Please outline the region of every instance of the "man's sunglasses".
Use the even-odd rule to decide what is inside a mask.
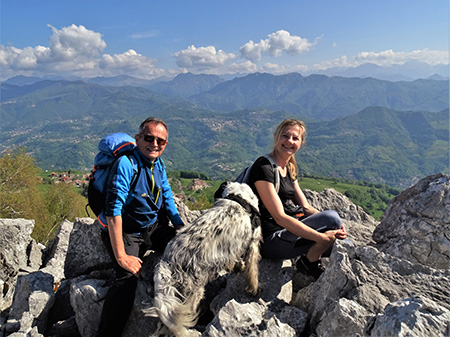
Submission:
[[[155,139],[156,139],[158,145],[160,146],[164,146],[167,142],[167,140],[162,138],[157,137],[150,135],[143,135],[144,141],[151,143],[154,143]]]

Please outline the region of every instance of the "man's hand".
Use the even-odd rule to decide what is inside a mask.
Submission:
[[[142,261],[137,257],[130,255],[126,253],[122,236],[122,216],[107,217],[105,218],[107,219],[109,235],[114,255],[120,267],[130,272],[137,277],[142,265]]]
[[[183,229],[185,225],[183,224],[185,223],[178,225],[175,227],[175,233],[177,233],[182,229]]]
[[[128,255],[124,254],[126,255],[117,258],[117,262],[121,267],[135,275],[137,278],[142,265],[142,260],[137,257],[130,255]]]

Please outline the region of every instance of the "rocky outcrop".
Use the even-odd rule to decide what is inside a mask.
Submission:
[[[386,253],[417,263],[424,264],[437,269],[448,269],[450,266],[449,262],[450,254],[450,182],[447,175],[437,174],[423,179],[416,184],[399,195],[392,201],[383,216],[380,224],[373,233],[373,238],[378,244],[378,249]]]
[[[309,191],[305,193],[312,204],[319,209],[335,209],[340,214],[349,233],[349,240],[337,242],[329,259],[325,273],[315,282],[296,271],[291,260],[280,261],[264,260],[260,262],[260,290],[255,298],[244,293],[244,281],[240,275],[224,274],[208,286],[202,306],[204,312],[196,328],[202,336],[430,336],[450,336],[450,276],[448,247],[450,175],[434,175],[424,179],[395,198],[391,203],[380,224],[341,194],[331,189],[318,193]],[[2,290],[0,324],[0,336],[95,336],[104,299],[110,286],[113,274],[110,257],[103,245],[99,227],[91,218],[80,218],[73,222],[64,221],[52,242],[44,249],[30,238],[34,221],[0,219],[1,264],[0,271]],[[154,267],[161,255],[150,250],[145,261],[136,293],[135,304],[124,333],[124,337],[155,336],[171,336],[157,318],[144,316],[143,308],[152,303],[153,293],[152,279]],[[183,221],[190,223],[200,212],[192,212],[177,200]]]
[[[38,270],[42,264],[42,253],[45,247],[36,243],[30,236],[34,227],[34,221],[22,219],[0,219],[0,287],[2,296],[0,298],[0,310],[2,311],[9,307],[12,303],[15,288],[19,274],[23,273],[27,273]]]

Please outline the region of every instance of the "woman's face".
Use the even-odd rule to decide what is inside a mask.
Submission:
[[[295,154],[301,146],[302,141],[302,137],[301,137],[303,130],[300,126],[296,125],[292,126],[288,126],[281,132],[280,137],[276,145],[277,151],[281,154],[285,154],[290,156]]]

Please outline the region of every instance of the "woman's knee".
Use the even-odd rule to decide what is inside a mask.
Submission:
[[[324,222],[325,220],[328,225],[328,228],[331,229],[341,229],[342,227],[342,221],[339,215],[336,211],[332,210],[328,210],[321,212],[323,217],[325,217]]]

